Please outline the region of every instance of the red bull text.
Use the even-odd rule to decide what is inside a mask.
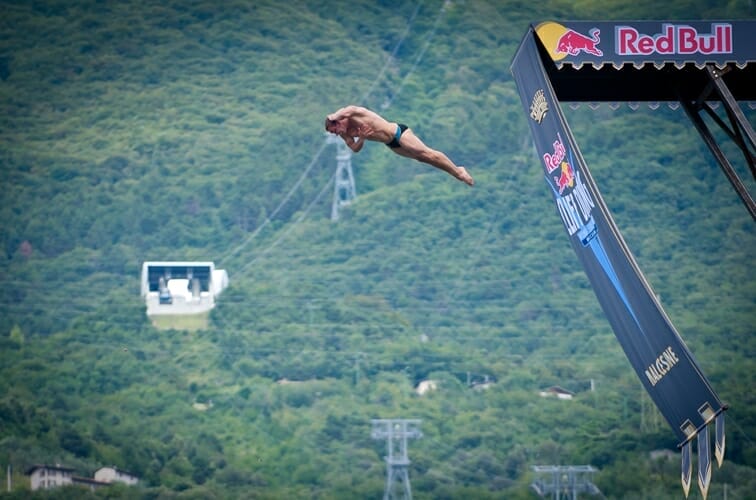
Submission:
[[[557,140],[553,144],[554,154],[546,153],[543,156],[544,163],[547,171],[550,174],[560,166],[566,155],[566,149],[558,132],[557,135]]]
[[[619,55],[679,54],[728,54],[733,52],[733,40],[732,25],[724,23],[720,24],[714,23],[711,33],[699,33],[696,28],[686,25],[663,24],[661,33],[650,35],[642,34],[632,26],[615,26],[615,51]]]

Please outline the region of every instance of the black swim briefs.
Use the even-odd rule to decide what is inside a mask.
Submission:
[[[400,147],[400,139],[402,135],[408,128],[408,126],[404,124],[397,124],[397,129],[394,137],[391,142],[387,143],[386,145],[391,148],[396,148]]]

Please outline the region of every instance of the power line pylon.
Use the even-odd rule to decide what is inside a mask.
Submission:
[[[566,499],[577,500],[579,493],[587,493],[591,495],[600,495],[601,493],[597,486],[591,481],[596,469],[589,465],[565,466],[552,465],[542,466],[537,465],[532,467],[539,477],[530,485],[540,497],[550,496],[555,500]]]
[[[348,205],[356,199],[356,190],[354,178],[352,171],[351,160],[352,152],[344,142],[336,136],[332,135],[328,135],[326,140],[328,144],[336,144],[337,152],[336,151],[337,166],[334,181],[334,191],[331,214],[331,220],[336,222],[339,218],[339,212],[341,208]]]
[[[407,439],[412,438],[422,438],[422,433],[419,429],[421,419],[373,419],[371,437],[375,439],[386,439],[387,443],[388,454],[385,458],[387,465],[387,476],[383,500],[402,498],[408,500],[412,499],[411,487],[408,475],[408,467],[410,462],[407,451]],[[402,483],[402,490],[400,496],[395,495],[395,485],[398,481]]]

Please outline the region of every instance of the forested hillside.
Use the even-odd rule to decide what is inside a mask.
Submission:
[[[680,465],[674,436],[639,383],[602,312],[567,238],[538,164],[508,65],[530,22],[565,19],[743,19],[756,15],[751,0],[647,2],[549,0],[532,4],[516,0],[324,1],[0,1],[0,467],[12,466],[12,490],[0,498],[381,498],[386,478],[386,441],[371,439],[371,418],[421,419],[422,438],[409,441],[411,490],[416,498],[532,498],[533,465],[591,465],[599,469],[593,479],[606,498],[681,498]],[[640,267],[719,396],[728,404],[726,464],[714,470],[710,498],[748,498],[756,488],[756,291],[754,222],[680,109],[564,108],[583,154]],[[351,157],[358,197],[335,222],[330,219],[336,147],[325,142],[324,115],[351,103],[365,105],[410,126],[424,141],[467,167],[477,182],[472,188],[435,169],[397,156],[378,143]],[[139,293],[141,263],[147,260],[213,260],[231,279],[204,329],[163,329],[152,326]],[[85,477],[106,464],[132,472],[142,479],[137,487],[114,486],[92,492],[67,488],[32,494],[24,470],[38,463],[63,464]],[[539,397],[539,392],[556,385],[576,394],[570,401]],[[423,380],[434,380],[437,388],[421,396],[414,389]],[[659,449],[674,450],[670,460],[649,458]],[[756,193],[754,180],[745,169],[741,176]]]

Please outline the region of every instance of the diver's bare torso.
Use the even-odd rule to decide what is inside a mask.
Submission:
[[[386,143],[390,142],[394,137],[396,132],[397,124],[388,121],[379,115],[369,110],[363,108],[349,116],[346,131],[346,135],[354,137],[360,137],[369,140]]]

